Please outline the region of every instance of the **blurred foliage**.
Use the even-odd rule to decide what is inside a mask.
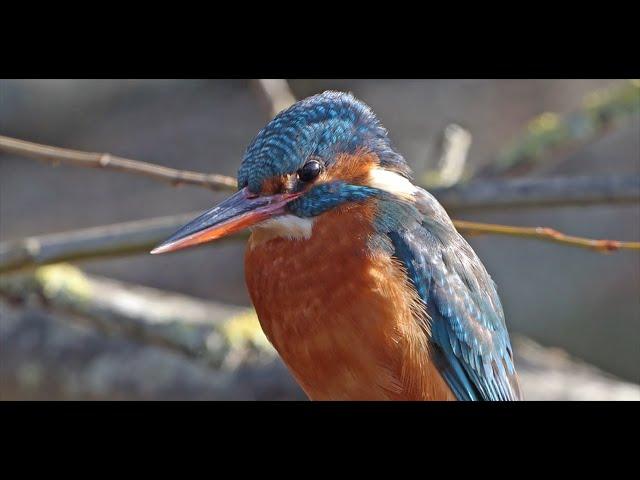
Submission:
[[[640,80],[631,80],[623,85],[601,89],[589,94],[584,98],[582,108],[566,115],[549,112],[542,113],[531,120],[522,134],[507,144],[496,157],[494,164],[482,172],[493,175],[521,174],[535,167],[557,150],[568,150],[596,138],[617,122],[622,122],[632,115],[640,113]]]
[[[232,317],[227,320],[222,327],[224,333],[229,344],[234,348],[249,348],[261,350],[271,350],[275,351],[273,347],[266,337],[261,327],[254,309],[248,309],[247,311]]]

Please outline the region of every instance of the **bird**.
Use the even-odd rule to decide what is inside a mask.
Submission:
[[[246,148],[237,176],[237,192],[184,226],[150,253],[168,253],[207,242],[247,229],[251,230],[244,261],[246,286],[264,333],[310,400],[510,401],[523,399],[503,310],[496,286],[475,252],[455,228],[447,212],[432,194],[412,182],[410,166],[392,144],[388,132],[369,106],[349,93],[327,91],[299,101],[270,120]]]

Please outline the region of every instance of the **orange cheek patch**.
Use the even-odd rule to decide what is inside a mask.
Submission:
[[[261,191],[261,195],[272,195],[286,191],[290,184],[290,175],[279,175],[264,180],[262,186]]]
[[[378,156],[367,150],[360,150],[353,154],[342,154],[337,156],[333,164],[322,175],[319,182],[328,182],[338,180],[342,180],[352,184],[360,185],[365,184],[366,180],[371,169],[379,166],[380,162]]]
[[[345,181],[351,184],[360,185],[366,184],[366,180],[369,174],[370,170],[380,165],[380,161],[377,155],[365,149],[361,149],[352,154],[341,154],[337,156],[331,166],[324,172],[323,172],[315,183],[317,184],[340,180]],[[296,174],[279,175],[264,180],[262,186],[260,193],[262,195],[272,195],[284,192],[290,190],[294,185]]]

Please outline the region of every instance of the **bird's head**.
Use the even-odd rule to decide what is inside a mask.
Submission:
[[[271,230],[278,236],[291,238],[310,237],[316,217],[352,202],[361,202],[375,196],[390,195],[405,199],[415,193],[416,189],[408,179],[410,170],[402,156],[393,150],[386,131],[368,106],[348,94],[337,92],[326,92],[298,102],[278,115],[261,130],[247,149],[238,173],[238,192],[184,226],[151,253],[161,253],[173,251],[217,239],[249,227]]]

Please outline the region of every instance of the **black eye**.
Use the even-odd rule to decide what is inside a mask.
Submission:
[[[298,177],[300,181],[305,182],[309,182],[314,180],[321,173],[322,169],[322,165],[318,161],[314,160],[310,160],[300,169],[298,171]]]

